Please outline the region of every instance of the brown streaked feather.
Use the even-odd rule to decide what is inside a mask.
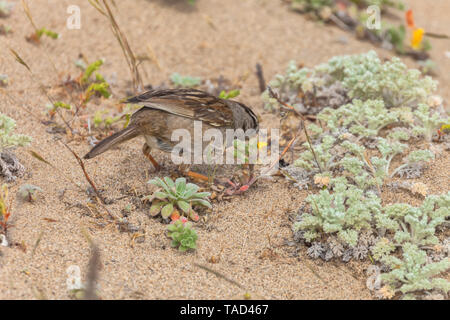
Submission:
[[[151,90],[137,96],[127,99],[125,102],[139,104],[147,108],[156,109],[176,115],[205,122],[212,126],[219,127],[231,127],[233,124],[233,113],[226,101],[211,95],[205,92],[193,89],[168,89],[164,90]]]

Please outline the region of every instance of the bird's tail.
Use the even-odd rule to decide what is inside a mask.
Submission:
[[[139,133],[136,127],[131,125],[126,128],[108,137],[101,141],[90,151],[84,156],[84,159],[90,159],[110,149],[115,146],[133,138],[138,137]]]

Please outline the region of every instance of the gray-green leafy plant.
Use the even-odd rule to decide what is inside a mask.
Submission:
[[[332,57],[327,63],[319,65],[312,69],[308,68],[298,68],[294,62],[290,64],[285,75],[278,75],[270,83],[271,87],[277,90],[281,98],[294,106],[305,102],[300,98],[306,93],[319,90],[321,88],[330,88],[338,83],[338,88],[343,88],[327,94],[332,96],[332,101],[326,100],[335,107],[341,106],[337,102],[346,103],[345,95],[352,100],[357,99],[364,102],[368,100],[382,100],[386,108],[403,107],[410,107],[415,108],[418,104],[427,102],[427,98],[437,89],[437,82],[428,76],[423,77],[420,71],[415,69],[410,69],[398,58],[394,57],[391,61],[382,62],[373,50],[365,54]],[[277,102],[270,98],[267,91],[262,96],[267,108],[272,109],[277,107]]]
[[[334,166],[336,165],[335,160],[335,156],[332,152],[333,147],[335,146],[336,140],[333,136],[329,135],[322,135],[320,139],[320,143],[313,144],[312,147],[314,150],[314,154],[312,151],[310,146],[308,142],[305,142],[303,145],[307,150],[301,153],[299,158],[295,161],[295,165],[304,169],[315,172],[322,171],[322,173],[331,171]]]
[[[5,115],[0,113],[0,174],[6,177],[7,181],[15,180],[17,176],[21,176],[25,170],[24,166],[21,164],[15,155],[11,150],[17,147],[21,147],[29,145],[31,141],[31,137],[25,135],[13,133],[16,125],[15,121],[9,117]]]
[[[344,87],[348,89],[350,98],[363,100],[378,99],[382,98],[387,108],[405,106],[412,106],[422,103],[426,103],[428,96],[432,94],[437,88],[437,82],[430,77],[422,77],[421,72],[415,69],[409,69],[398,57],[393,57],[391,61],[382,62],[373,50],[366,54],[333,57],[328,62],[317,67],[316,70],[330,75],[334,81],[338,81],[342,83]]]
[[[367,150],[364,146],[359,143],[357,138],[350,134],[340,134],[337,131],[338,139],[334,138],[330,133],[320,135],[315,144],[313,144],[314,154],[312,153],[307,143],[304,144],[305,148],[309,148],[300,154],[294,165],[308,171],[310,179],[319,171],[331,177],[344,174],[357,186],[363,190],[369,190],[375,187],[381,189],[387,179],[396,175],[405,176],[408,178],[413,178],[421,175],[426,164],[434,158],[433,152],[426,150],[416,150],[409,153],[404,159],[404,163],[400,165],[393,170],[390,169],[392,161],[396,156],[399,156],[406,152],[408,145],[402,142],[409,139],[409,135],[407,131],[399,130],[394,130],[389,133],[387,138],[373,138],[373,143],[375,144],[379,154],[369,157]],[[351,140],[346,140],[347,136]]]
[[[348,129],[350,133],[356,135],[359,139],[378,136],[380,131],[388,125],[398,122],[400,119],[400,111],[387,109],[384,104],[383,100],[370,100],[364,101],[356,99],[349,104],[344,105],[337,109],[326,108],[319,114],[318,119],[322,120],[332,132],[334,132],[343,127]]]
[[[198,219],[198,215],[193,209],[194,206],[202,206],[210,208],[212,207],[208,199],[210,192],[198,192],[199,188],[196,184],[190,183],[186,183],[186,178],[178,178],[175,182],[168,177],[164,177],[164,180],[157,178],[151,180],[148,182],[161,188],[161,190],[154,193],[150,198],[152,201],[152,205],[150,209],[150,213],[153,217],[161,212],[162,218],[170,218],[176,208],[180,209],[182,214],[187,216],[196,222]]]
[[[390,176],[393,177],[398,174],[403,177],[404,175],[408,178],[416,178],[420,176],[426,163],[434,159],[434,155],[431,151],[427,150],[415,150],[410,153],[404,160],[404,164],[401,165],[394,170],[393,171]]]
[[[331,179],[319,193],[308,197],[293,227],[295,239],[304,241],[310,245],[307,251],[309,256],[327,261],[335,257],[348,262],[351,258],[364,259],[371,254],[372,262],[384,263],[383,286],[380,296],[392,297],[398,292],[404,293],[404,298],[416,297],[421,293],[431,294],[448,293],[449,280],[434,277],[449,268],[448,257],[431,253],[437,263],[431,263],[431,257],[427,257],[427,252],[434,252],[442,246],[436,232],[445,226],[450,215],[450,194],[427,196],[420,207],[399,203],[382,206],[380,197],[383,188],[392,184],[384,184],[395,176],[410,178],[420,177],[427,163],[433,160],[437,151],[411,149],[412,138],[422,137],[429,143],[434,142],[434,133],[444,134],[439,128],[450,122],[442,107],[442,99],[432,95],[436,88],[436,82],[428,77],[423,78],[418,70],[409,70],[397,58],[382,64],[374,52],[364,55],[332,58],[329,62],[312,69],[299,69],[292,63],[286,77],[279,76],[274,80],[280,95],[297,109],[307,100],[297,101],[297,97],[337,83],[345,89],[350,101],[337,106],[325,108],[318,114],[319,125],[308,126],[313,143],[314,154],[307,148],[294,163],[302,171],[297,175],[303,186],[312,185],[311,181],[318,171]],[[392,165],[398,157],[403,157],[403,163],[392,169]],[[422,196],[426,197],[426,185],[424,189],[415,189]],[[402,185],[405,181],[398,181],[393,185]],[[269,105],[274,101],[265,100]]]
[[[418,136],[423,136],[427,141],[431,141],[433,136],[442,125],[450,123],[450,117],[443,116],[434,110],[431,110],[430,106],[426,104],[420,104],[417,109],[413,112],[415,119],[412,130],[413,133]]]
[[[395,131],[390,134],[388,139],[382,138],[377,138],[376,141],[380,156],[374,156],[369,158],[366,154],[366,149],[362,146],[345,140],[341,145],[351,154],[345,156],[340,162],[343,168],[352,174],[352,178],[360,188],[365,189],[370,186],[375,184],[381,187],[387,177],[392,177],[397,174],[402,176],[406,174],[408,178],[420,176],[426,163],[435,158],[433,154],[430,150],[416,150],[409,153],[404,159],[404,163],[396,168],[390,174],[390,169],[391,163],[395,156],[400,155],[408,148],[408,145],[400,142],[400,139],[408,137],[407,133],[400,131]]]
[[[13,132],[17,123],[11,118],[5,115],[0,113],[0,152],[3,152],[4,150],[20,146],[27,146],[31,141],[31,137],[21,134],[14,134]]]
[[[375,186],[381,187],[385,176],[384,170],[375,167],[374,164],[376,158],[374,157],[370,160],[366,155],[366,149],[362,146],[356,143],[353,143],[349,141],[344,141],[341,145],[346,150],[346,154],[339,162],[339,166],[345,170],[348,174],[348,178],[355,182],[356,186],[362,190],[368,190]]]
[[[311,209],[311,213],[306,212],[302,216],[301,222],[295,223],[294,230],[303,230],[305,239],[310,242],[320,236],[321,233],[329,234],[337,234],[340,240],[351,246],[356,246],[358,241],[358,235],[361,229],[370,229],[373,216],[381,210],[381,200],[372,193],[365,195],[362,190],[348,184],[345,178],[333,179],[330,184],[333,188],[333,193],[328,190],[321,190],[318,194],[308,196],[306,200]]]
[[[180,252],[184,252],[190,249],[197,249],[196,243],[198,236],[196,232],[192,227],[191,222],[182,222],[180,219],[171,224],[167,227],[168,231],[168,235],[172,240],[172,244],[171,242],[172,247],[178,247]]]
[[[440,291],[447,295],[450,290],[450,282],[445,277],[439,278],[437,276],[444,273],[450,269],[450,260],[448,257],[438,262],[428,263],[427,259],[427,255],[425,251],[420,249],[416,244],[406,242],[403,246],[402,259],[393,255],[385,256],[382,260],[384,264],[390,267],[391,271],[387,273],[381,274],[381,278],[382,282],[395,292],[400,292],[403,299],[415,299],[417,295],[424,291],[430,291],[435,290]]]
[[[431,195],[426,197],[423,203],[420,207],[414,207],[408,204],[398,203],[384,207],[382,213],[375,216],[376,227],[385,232],[389,232],[394,235],[391,241],[382,240],[374,247],[374,258],[379,259],[395,250],[396,248],[401,247],[406,243],[411,243],[420,247],[430,246],[439,244],[439,240],[436,235],[436,228],[444,224],[447,218],[450,217],[450,192],[441,196]]]

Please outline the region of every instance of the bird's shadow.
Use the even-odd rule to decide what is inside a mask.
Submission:
[[[187,0],[146,0],[158,3],[159,5],[172,8],[180,12],[188,13],[193,12],[197,10],[197,8],[195,4],[196,3],[192,4]]]

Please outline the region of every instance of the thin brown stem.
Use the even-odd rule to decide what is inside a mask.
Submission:
[[[85,168],[84,163],[80,157],[65,143],[61,141],[61,142],[73,155],[76,159],[80,166],[83,172],[86,179],[93,189],[98,199],[100,199],[103,204],[105,204],[105,200],[104,199],[101,195],[91,178],[89,176]]]

